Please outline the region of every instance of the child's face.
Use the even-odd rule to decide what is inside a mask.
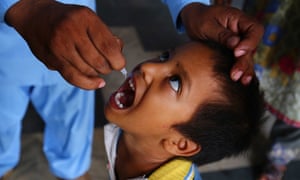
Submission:
[[[168,135],[171,131],[175,131],[171,127],[176,124],[188,121],[192,116],[200,104],[217,96],[215,92],[218,86],[212,74],[212,69],[213,63],[211,59],[213,51],[201,44],[193,42],[178,48],[171,52],[168,59],[162,61],[158,58],[152,59],[142,63],[133,70],[132,74],[116,92],[112,94],[105,108],[105,113],[108,120],[117,125],[126,132],[138,135],[163,137],[162,135]]]

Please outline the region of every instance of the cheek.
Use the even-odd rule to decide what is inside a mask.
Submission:
[[[161,129],[161,128],[165,129],[169,128],[169,121],[171,117],[170,117],[169,113],[166,109],[166,108],[145,109],[142,108],[142,107],[135,109],[134,113],[131,114],[132,120],[135,119],[134,121],[138,124],[140,124],[140,125],[150,129],[157,128]]]
[[[165,129],[168,129],[178,122],[181,119],[183,119],[181,110],[182,110],[179,102],[173,101],[167,101],[166,99],[154,97],[149,101],[143,101],[143,102],[135,111],[135,117],[140,117],[138,118],[143,119],[143,123],[147,123],[150,126],[154,126]]]
[[[140,114],[143,116],[149,117],[158,116],[163,116],[168,112],[170,108],[169,104],[175,103],[173,102],[165,96],[151,95],[153,96],[148,96],[143,98],[142,102],[137,106],[135,110]]]

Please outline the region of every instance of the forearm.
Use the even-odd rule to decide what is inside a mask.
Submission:
[[[5,15],[8,9],[12,7],[17,1],[18,3],[18,0],[0,0],[0,23],[4,23],[5,21]]]
[[[39,24],[37,23],[33,23],[33,21],[39,21],[39,16],[40,18],[41,13],[46,11],[51,12],[51,3],[52,4],[59,3],[53,0],[45,0],[41,1],[33,0],[20,0],[11,6],[6,12],[4,19],[7,24],[15,28],[18,32],[22,34],[27,28],[25,27],[29,27],[33,24]],[[48,18],[50,18],[52,13],[48,13]]]
[[[168,6],[173,22],[179,32],[182,32],[184,28],[181,22],[180,13],[184,7],[188,5],[188,4],[195,3],[201,3],[207,5],[211,4],[210,3],[210,0],[162,0],[162,2]]]

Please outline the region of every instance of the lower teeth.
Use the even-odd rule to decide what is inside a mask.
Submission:
[[[124,106],[122,103],[121,105],[120,98],[124,96],[124,93],[122,92],[118,92],[115,97],[115,101],[117,105],[119,108],[123,108]]]

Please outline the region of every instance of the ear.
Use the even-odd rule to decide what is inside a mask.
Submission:
[[[163,143],[164,149],[168,152],[176,156],[188,157],[194,155],[199,152],[201,151],[201,146],[197,144],[193,141],[184,137],[180,137],[176,138],[170,139],[165,139],[165,141]]]

